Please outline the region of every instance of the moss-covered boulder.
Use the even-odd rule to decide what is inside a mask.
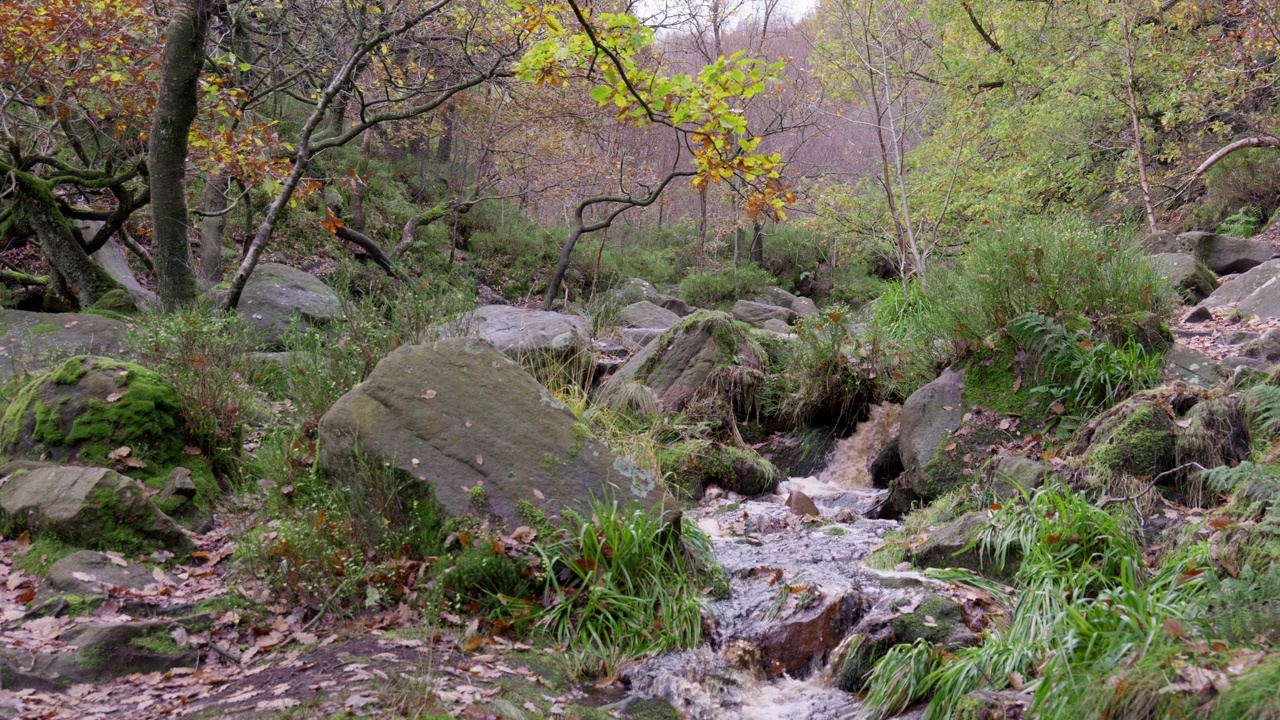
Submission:
[[[1034,696],[1030,694],[1007,691],[978,690],[970,693],[961,698],[951,713],[952,720],[1024,720],[1029,717],[1031,708],[1034,703]]]
[[[150,585],[156,585],[157,581],[151,570],[123,559],[119,555],[111,556],[100,551],[79,550],[57,561],[51,566],[36,596],[28,605],[29,612],[45,615],[81,615],[104,603],[113,589],[143,590]],[[175,585],[180,584],[178,579],[171,576],[167,579]]]
[[[636,384],[648,388],[661,411],[669,413],[681,412],[694,403],[718,404],[730,411],[743,410],[752,403],[756,389],[763,378],[765,352],[749,331],[740,326],[729,316],[720,312],[700,311],[684,319],[638,353],[601,388],[598,400],[614,406],[632,394]]]
[[[406,482],[396,492],[399,502],[409,502],[415,487],[433,498],[451,516],[480,515],[505,522],[511,528],[524,524],[529,506],[555,518],[566,507],[587,507],[594,498],[613,496],[623,502],[655,503],[663,498],[659,483],[633,463],[617,456],[587,434],[572,413],[520,366],[484,341],[456,337],[431,344],[402,346],[381,361],[365,381],[339,399],[319,422],[319,469],[337,482],[363,482],[373,468],[390,468]]]
[[[965,625],[962,607],[957,601],[944,595],[929,593],[885,597],[877,602],[854,629],[849,641],[843,647],[843,654],[833,665],[836,669],[834,680],[836,686],[847,692],[859,692],[876,663],[895,645],[912,643],[919,639],[948,648],[968,646],[976,643],[976,637]]]
[[[81,463],[116,467],[142,479],[164,472],[184,459],[185,435],[179,395],[154,372],[133,363],[94,356],[79,356],[67,360],[53,370],[31,381],[18,392],[0,420],[0,452],[9,458]]]
[[[1079,431],[1070,448],[1070,453],[1084,455],[1093,470],[1108,476],[1128,475],[1138,477],[1153,476],[1173,468],[1177,459],[1176,446],[1177,420],[1203,398],[1203,391],[1187,383],[1176,382],[1169,385],[1137,394],[1110,409]]]
[[[701,489],[708,485],[715,485],[748,496],[755,496],[773,492],[782,476],[773,464],[752,449],[703,439],[673,443],[661,449],[659,459],[664,472],[672,473],[677,485],[682,489],[687,497],[697,497]]]
[[[49,534],[69,544],[91,549],[146,553],[163,548],[180,555],[189,554],[194,548],[192,541],[175,522],[150,501],[143,487],[137,481],[104,468],[49,465],[29,462],[13,462],[0,468],[0,534],[12,536],[27,530],[33,535]]]
[[[984,488],[997,498],[1004,499],[1019,497],[1023,491],[1029,492],[1043,485],[1049,469],[1042,463],[1023,456],[1002,454],[994,457],[988,462],[983,471]]]
[[[1204,299],[1217,288],[1217,276],[1192,254],[1182,253],[1162,253],[1149,256],[1149,260],[1153,268],[1164,278],[1177,288],[1186,303],[1192,304]]]

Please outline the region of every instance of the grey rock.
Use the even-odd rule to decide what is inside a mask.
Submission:
[[[918,591],[908,594],[889,594],[881,597],[863,616],[851,633],[858,636],[858,642],[849,644],[843,657],[837,658],[833,665],[835,686],[847,692],[859,692],[863,687],[867,676],[878,660],[897,644],[909,644],[922,639],[932,644],[952,649],[976,644],[977,638],[965,627],[962,607],[954,600],[944,595]]]
[[[638,278],[631,278],[626,284],[614,291],[615,296],[627,303],[635,303],[643,301],[648,301],[657,304],[667,296],[661,293],[648,281]]]
[[[733,305],[731,312],[734,318],[751,325],[759,327],[769,320],[779,320],[789,324],[793,322],[798,315],[790,308],[774,306],[748,300],[739,300]]]
[[[1004,498],[1018,497],[1022,490],[1031,491],[1041,486],[1044,482],[1048,469],[1044,464],[1026,457],[1014,455],[997,455],[988,463],[984,475],[987,487],[993,491],[997,497]]]
[[[740,382],[736,384],[737,395],[728,399],[730,403],[740,403],[750,396],[759,380],[763,378],[763,351],[749,333],[741,328],[725,313],[700,311],[664,333],[634,356],[600,389],[598,401],[608,404],[616,403],[627,394],[628,384],[639,383],[649,388],[662,411],[672,413],[682,411],[698,391],[709,386],[709,380],[715,370],[729,366],[740,367]]]
[[[343,317],[341,300],[335,291],[313,275],[286,265],[275,263],[260,263],[247,281],[236,312],[253,328],[261,334],[263,346],[268,349],[282,347],[284,337],[292,330],[324,329]]]
[[[1257,353],[1261,358],[1271,363],[1280,362],[1280,328],[1274,328],[1267,331],[1259,338]]]
[[[1158,231],[1146,236],[1140,243],[1140,247],[1149,254],[1195,254],[1201,236],[1208,233],[1188,233],[1176,234],[1169,231]]]
[[[671,311],[646,300],[631,304],[619,311],[618,320],[623,328],[640,328],[664,330],[674,325],[680,321],[680,316]]]
[[[666,309],[674,313],[681,318],[687,317],[698,311],[697,308],[678,298],[670,297],[660,299],[657,304]]]
[[[153,504],[136,481],[104,468],[61,466],[27,462],[14,462],[0,468],[0,521],[9,523],[18,531],[28,530],[34,535],[48,533],[72,545],[129,552],[149,551],[158,545],[184,556],[194,550],[194,544],[176,523]]]
[[[1183,322],[1190,323],[1201,323],[1213,321],[1213,313],[1206,307],[1201,307],[1196,307],[1184,317]]]
[[[1269,260],[1223,284],[1208,297],[1200,303],[1199,307],[1215,309],[1233,305],[1244,315],[1256,315],[1262,318],[1273,318],[1280,317],[1280,260]]]
[[[1229,375],[1233,375],[1237,369],[1243,367],[1264,372],[1268,370],[1270,366],[1267,362],[1261,359],[1245,357],[1231,357],[1223,360],[1222,365]]]
[[[789,493],[785,503],[790,510],[795,514],[800,516],[821,517],[821,514],[817,506],[811,498],[803,492],[795,488]]]
[[[512,528],[525,523],[517,507],[524,500],[554,519],[567,507],[586,508],[594,497],[616,496],[622,503],[634,499],[652,504],[664,499],[658,482],[629,461],[616,457],[600,443],[580,437],[575,417],[528,373],[488,343],[475,339],[453,338],[431,344],[402,346],[380,362],[366,381],[342,396],[319,422],[319,469],[334,482],[363,483],[358,457],[369,463],[385,463],[403,478],[419,481],[406,491],[406,497],[425,497],[428,490],[450,516],[480,515],[500,519]],[[482,488],[483,507],[477,507],[472,488]]]
[[[935,455],[945,435],[960,428],[964,412],[963,403],[964,373],[948,367],[938,378],[914,392],[904,403],[899,440],[899,451],[906,476],[915,493],[922,493],[924,467]]]
[[[89,354],[129,360],[136,359],[136,353],[127,345],[126,338],[129,328],[124,322],[89,313],[41,313],[6,309],[0,311],[0,385],[21,374],[37,372],[71,356]]]
[[[1216,235],[1207,235],[1200,238],[1196,253],[1206,266],[1218,274],[1242,273],[1274,258],[1277,250],[1271,243],[1259,240]]]
[[[554,357],[559,360],[570,360],[591,352],[591,327],[589,322],[580,316],[501,305],[492,305],[479,308],[438,329],[441,338],[459,337],[476,338],[487,342],[510,358],[522,360],[534,356]]]
[[[797,297],[789,306],[799,317],[806,317],[818,314],[819,310],[814,301],[806,297]]]
[[[50,566],[42,591],[45,587],[59,592],[81,596],[106,595],[109,588],[120,587],[139,590],[158,583],[151,571],[127,561],[121,566],[110,559],[105,553],[81,549],[65,557]],[[169,576],[170,580],[177,582],[176,578]]]
[[[1182,253],[1164,253],[1151,255],[1148,259],[1153,268],[1178,289],[1186,301],[1190,303],[1198,302],[1213,292],[1217,287],[1215,275],[1193,255]]]
[[[1231,345],[1237,345],[1247,343],[1260,338],[1260,333],[1249,331],[1236,331],[1227,336],[1226,342]]]
[[[624,338],[638,348],[643,348],[647,346],[663,334],[663,330],[655,328],[624,328],[619,330]]]
[[[973,511],[943,525],[929,534],[925,540],[911,550],[912,564],[920,568],[963,568],[991,576],[1010,577],[1016,569],[1014,559],[1007,558],[1005,567],[998,568],[993,559],[982,551],[981,546],[975,543],[987,521],[987,513],[983,511]]]
[[[760,294],[761,298],[761,302],[778,306],[790,308],[792,304],[798,297],[778,286],[771,286],[762,290]]]
[[[759,325],[759,329],[783,335],[790,335],[793,329],[784,321],[776,318],[772,318],[765,321]]]
[[[1166,351],[1164,367],[1162,373],[1165,377],[1180,380],[1199,387],[1211,387],[1226,379],[1227,375],[1222,366],[1203,353],[1176,342]]]

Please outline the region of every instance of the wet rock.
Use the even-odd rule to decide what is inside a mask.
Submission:
[[[961,606],[954,600],[943,595],[928,593],[913,593],[886,597],[874,605],[856,627],[836,664],[835,685],[846,692],[858,692],[877,661],[896,644],[908,644],[920,639],[951,649],[975,644],[978,638],[965,626]]]
[[[906,477],[915,494],[924,500],[932,499],[941,493],[939,488],[928,487],[925,477],[925,466],[935,455],[944,437],[960,428],[964,412],[963,404],[964,374],[948,367],[938,378],[914,392],[904,403],[899,440],[899,449]]]
[[[886,445],[870,464],[869,469],[874,487],[887,488],[892,481],[900,476],[904,471],[904,467],[900,452],[900,439],[895,437],[890,443]]]
[[[1167,350],[1162,375],[1168,378],[1182,381],[1203,388],[1213,387],[1227,378],[1227,373],[1220,365],[1207,355],[1179,343],[1176,343]]]
[[[1148,258],[1153,268],[1179,290],[1184,300],[1189,303],[1199,302],[1213,292],[1217,286],[1217,280],[1215,274],[1210,270],[1193,255],[1181,253],[1164,253],[1152,255]]]
[[[35,535],[46,533],[75,546],[127,552],[149,552],[159,548],[166,548],[183,557],[195,549],[192,541],[173,520],[153,504],[136,481],[104,468],[61,466],[27,462],[14,462],[0,468],[0,525],[7,524],[16,534],[26,530]]]
[[[763,637],[759,637],[755,644],[760,648],[762,668],[766,677],[775,678],[785,674],[794,677],[805,677],[816,668],[825,664],[829,653],[839,645],[858,621],[863,611],[863,599],[857,591],[849,590],[833,597],[824,594],[814,602],[812,606],[791,616],[784,621],[771,625]]]
[[[313,275],[286,265],[275,263],[259,263],[245,285],[236,311],[248,324],[262,335],[264,349],[277,349],[282,347],[284,338],[291,330],[324,329],[342,318],[342,303],[336,292]]]
[[[591,324],[581,316],[501,305],[490,305],[479,308],[436,330],[434,335],[443,338],[477,338],[487,342],[512,359],[523,361],[530,359],[548,358],[558,362],[566,362],[585,358],[591,351]]]
[[[786,505],[795,514],[804,517],[812,517],[816,518],[821,517],[821,513],[812,499],[802,491],[798,490],[791,490],[786,500]]]
[[[524,502],[554,518],[566,507],[587,507],[595,496],[654,503],[664,498],[658,483],[632,463],[616,456],[600,443],[581,436],[575,417],[528,373],[488,343],[473,339],[454,338],[430,344],[402,346],[381,361],[365,381],[338,400],[319,422],[319,470],[337,482],[360,482],[367,473],[359,468],[357,458],[388,464],[399,477],[416,480],[423,498],[431,495],[451,517],[478,514],[499,518],[512,528],[526,523],[519,509]]]
[[[639,352],[600,389],[599,401],[612,405],[622,401],[635,382],[648,387],[662,412],[672,413],[681,411],[697,398],[720,399],[733,408],[743,408],[763,377],[763,348],[725,313],[702,311],[685,319]]]
[[[649,301],[646,300],[629,305],[621,310],[618,315],[618,321],[624,328],[640,328],[664,330],[679,322],[680,316]]]
[[[740,300],[734,304],[731,310],[733,317],[738,320],[757,327],[762,327],[768,320],[778,320],[789,325],[796,319],[796,313],[789,308],[746,300]]]
[[[0,385],[20,374],[37,372],[68,357],[87,354],[126,360],[136,359],[136,355],[124,340],[129,330],[124,322],[90,313],[43,313],[4,309],[0,309]]]

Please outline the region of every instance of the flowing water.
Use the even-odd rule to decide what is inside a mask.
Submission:
[[[833,687],[834,667],[855,623],[887,607],[895,607],[934,583],[916,574],[874,571],[860,562],[883,543],[884,534],[899,525],[895,521],[868,519],[864,514],[879,502],[883,492],[870,487],[867,465],[897,433],[898,408],[878,407],[851,437],[837,443],[824,470],[817,477],[788,479],[774,496],[746,499],[712,490],[692,514],[712,539],[717,560],[730,577],[730,597],[710,602],[713,628],[709,642],[694,650],[669,654],[633,667],[626,675],[633,697],[664,697],[685,717],[701,720],[841,720],[858,717],[856,698]],[[812,500],[822,519],[805,518],[789,507],[788,496],[797,490]],[[805,505],[792,501],[798,511]]]

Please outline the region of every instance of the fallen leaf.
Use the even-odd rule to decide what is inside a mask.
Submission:
[[[484,459],[482,455],[477,453],[476,458],[476,463],[479,465],[483,465],[484,461]]]
[[[545,497],[542,492],[535,488],[532,492],[537,499],[541,500],[545,500]]]
[[[130,456],[131,452],[131,448],[128,446],[121,446],[108,453],[107,458],[120,463]]]
[[[421,398],[428,400],[432,399],[436,397],[438,393],[434,390],[428,390],[422,394]]]
[[[124,397],[126,391],[117,391],[111,393],[106,397],[105,401],[109,404],[117,402]]]
[[[111,551],[106,551],[104,554],[111,563],[120,567],[126,567],[128,563],[119,552]]]

